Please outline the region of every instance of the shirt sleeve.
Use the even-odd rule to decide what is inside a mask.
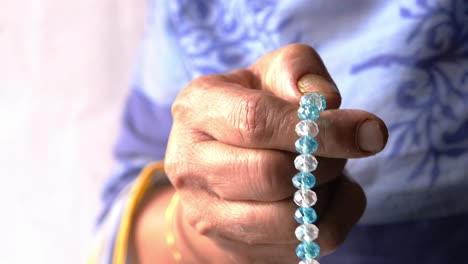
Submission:
[[[186,80],[180,77],[180,73],[175,70],[173,75],[167,73],[167,68],[158,66],[166,62],[177,63],[174,57],[177,52],[173,50],[175,46],[171,44],[171,38],[170,29],[165,22],[167,14],[167,4],[163,1],[150,0],[150,2],[145,35],[135,64],[129,93],[121,120],[120,133],[114,149],[115,165],[110,177],[104,184],[101,198],[102,202],[102,210],[97,220],[94,243],[88,263],[113,263],[113,257],[116,239],[119,235],[121,222],[128,210],[132,191],[139,179],[144,168],[156,162],[162,163],[164,156],[172,123],[171,106],[176,95],[183,85],[180,80]],[[153,174],[152,179],[152,184],[168,184],[169,182],[163,174]],[[181,65],[173,65],[168,68],[181,68]]]
[[[117,264],[130,263],[131,258],[128,248],[130,233],[134,215],[147,190],[158,185],[168,183],[168,181],[163,170],[163,161],[149,163],[138,175],[132,182],[124,186],[113,199],[112,205],[101,220],[95,234],[95,239],[91,254],[88,259],[88,264],[104,264],[102,263]]]

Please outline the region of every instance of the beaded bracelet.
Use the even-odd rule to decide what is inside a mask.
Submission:
[[[320,247],[317,243],[313,242],[318,236],[319,232],[317,226],[313,224],[317,219],[316,211],[312,207],[317,201],[317,194],[311,189],[315,186],[316,180],[315,176],[311,172],[317,168],[318,164],[317,160],[312,154],[316,152],[318,148],[318,144],[314,137],[316,137],[319,131],[318,125],[315,121],[319,118],[320,113],[326,109],[326,102],[324,97],[317,93],[310,92],[303,95],[300,100],[300,106],[297,113],[300,121],[296,126],[295,131],[300,138],[295,142],[295,148],[299,154],[294,161],[295,167],[299,171],[292,179],[293,185],[298,189],[294,195],[294,201],[299,207],[295,212],[295,220],[300,224],[295,231],[296,238],[301,241],[296,250],[296,254],[301,260],[298,264],[320,264],[316,259],[320,253]]]

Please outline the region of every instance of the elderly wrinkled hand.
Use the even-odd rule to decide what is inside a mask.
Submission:
[[[325,96],[328,106],[318,121],[320,132],[317,137],[319,148],[316,154],[320,165],[314,173],[317,179],[315,190],[319,198],[316,208],[319,217],[317,225],[321,231],[317,243],[322,247],[322,254],[329,254],[344,240],[347,234],[363,213],[366,201],[363,191],[358,184],[342,174],[347,159],[370,156],[382,150],[387,141],[387,130],[382,120],[367,111],[338,109],[341,102],[341,96],[320,58],[312,48],[304,45],[293,44],[266,54],[252,66],[223,75],[210,75],[201,77],[191,82],[178,96],[173,106],[174,121],[167,150],[165,163],[166,173],[180,196],[180,204],[176,216],[178,240],[182,245],[181,251],[191,255],[194,263],[201,261],[205,263],[291,263],[298,260],[294,252],[298,243],[294,235],[297,224],[293,217],[296,206],[291,199],[295,191],[290,178],[297,172],[294,167],[296,131],[294,126],[299,120],[296,113],[300,96],[300,90],[318,92]]]

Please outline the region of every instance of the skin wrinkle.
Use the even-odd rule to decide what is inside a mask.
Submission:
[[[263,109],[258,109],[258,110],[263,112],[265,116],[265,125],[263,131],[263,136],[266,138],[271,139],[266,143],[269,145],[271,144],[271,140],[275,138],[276,138],[277,134],[281,127],[281,123],[279,127],[275,127],[267,124],[275,124],[274,120],[277,120],[277,118],[274,114],[274,113],[278,113],[278,111],[267,109],[266,104],[263,104]],[[271,95],[268,95],[267,98],[275,98]],[[280,118],[281,121],[285,120],[282,118]],[[280,115],[283,111],[279,111]],[[272,129],[267,129],[267,128],[271,128]]]
[[[289,184],[290,180],[280,175],[293,175],[295,171],[292,165],[288,166],[284,166],[285,163],[293,164],[294,154],[273,150],[256,150],[252,152],[234,147],[229,146],[225,146],[219,143],[211,142],[204,145],[201,151],[197,151],[198,155],[192,162],[196,163],[200,163],[200,167],[204,169],[200,174],[208,178],[212,188],[226,199],[230,200],[235,199],[257,199],[261,198],[265,200],[272,201],[281,196],[281,198],[292,195],[293,186]],[[263,177],[270,177],[273,181],[271,187],[267,187],[269,182],[262,181]],[[203,149],[211,149],[215,151],[213,155]],[[206,167],[212,168],[207,172]],[[232,188],[232,186],[237,186],[240,188]],[[216,145],[216,150],[211,145]],[[227,152],[222,155],[222,151]],[[227,176],[222,174],[227,172]],[[284,186],[289,186],[285,190]],[[244,175],[238,177],[236,175]],[[244,195],[248,193],[248,197]],[[271,193],[272,196],[267,195]]]
[[[242,142],[250,142],[253,136],[258,128],[259,124],[257,124],[257,109],[259,102],[260,98],[256,94],[255,97],[250,95],[246,95],[239,98],[235,103],[237,109],[229,115],[233,121],[233,126],[238,135]]]
[[[282,111],[284,114],[283,118],[280,119],[280,124],[278,128],[275,132],[276,137],[278,137],[279,133],[287,135],[290,135],[295,134],[295,126],[293,126],[289,125],[299,120],[295,119],[297,118],[296,114],[295,114],[297,110],[294,108],[285,106],[285,111]]]

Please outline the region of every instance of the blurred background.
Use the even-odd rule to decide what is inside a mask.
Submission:
[[[89,249],[95,217],[100,207],[99,194],[100,188],[112,165],[112,147],[117,135],[119,120],[124,98],[128,89],[129,75],[142,33],[145,16],[145,0],[0,0],[0,155],[1,181],[0,202],[1,210],[0,241],[0,263],[83,263]]]

